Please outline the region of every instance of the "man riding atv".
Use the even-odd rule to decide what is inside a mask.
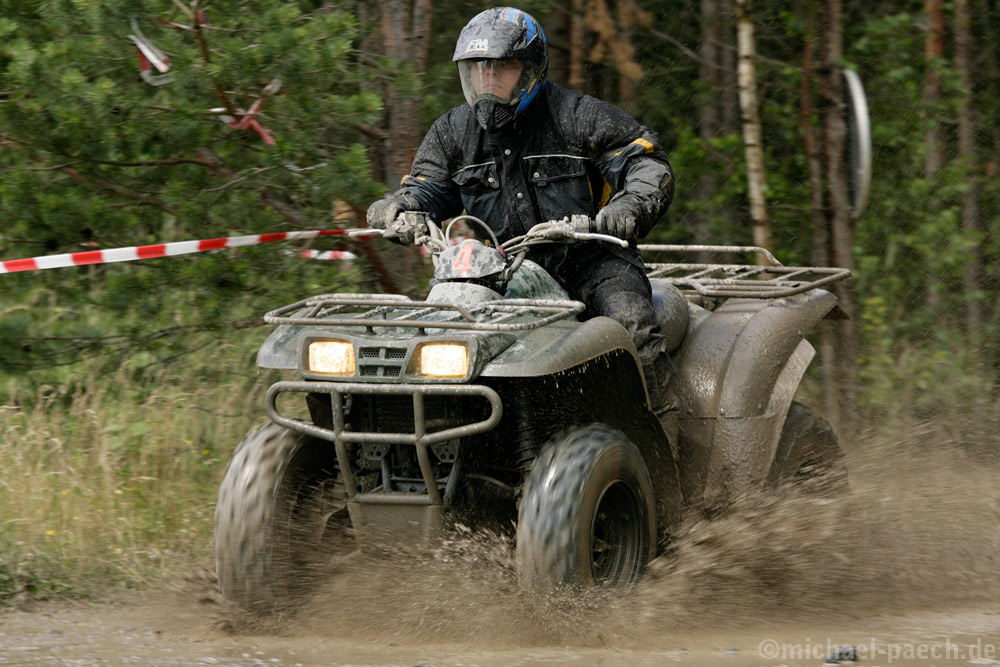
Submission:
[[[627,249],[597,242],[550,246],[534,249],[528,256],[548,271],[571,296],[587,305],[586,316],[604,315],[621,323],[631,336],[639,356],[653,408],[664,408],[671,368],[652,303],[651,288],[635,241],[645,236],[671,204],[674,186],[670,164],[656,134],[613,105],[560,87],[546,80],[548,51],[545,34],[536,19],[517,9],[502,6],[479,13],[461,31],[454,54],[467,104],[452,109],[434,123],[424,139],[400,190],[368,207],[367,220],[370,226],[386,230],[386,237],[408,245],[421,229],[401,212],[422,211],[439,223],[464,211],[485,221],[501,243],[543,222],[576,215],[591,220],[589,230],[629,241]]]
[[[439,536],[450,521],[514,537],[519,585],[542,592],[591,585],[628,588],[652,558],[668,549],[686,511],[719,511],[741,492],[833,476],[834,488],[844,488],[843,455],[829,423],[793,398],[816,351],[804,336],[821,318],[838,315],[835,295],[821,288],[850,274],[845,269],[783,266],[766,249],[722,246],[647,246],[648,253],[715,252],[761,255],[767,264],[643,263],[636,244],[669,205],[673,189],[670,166],[654,134],[612,106],[544,82],[547,59],[544,35],[534,18],[505,7],[478,14],[461,33],[455,56],[468,102],[435,121],[401,190],[369,207],[368,221],[395,242],[423,244],[436,260],[435,281],[423,301],[395,294],[321,294],[269,311],[264,320],[277,326],[257,353],[258,367],[299,373],[270,385],[264,402],[270,423],[247,434],[227,467],[216,509],[216,567],[223,596],[250,610],[267,613],[289,609],[310,592],[330,555],[353,545],[394,555]],[[464,218],[488,239],[451,244],[455,223]],[[677,408],[666,410],[667,379]]]

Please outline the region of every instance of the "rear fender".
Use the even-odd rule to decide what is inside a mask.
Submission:
[[[692,318],[692,328],[675,358],[677,371],[670,384],[680,406],[680,441],[682,485],[689,500],[716,505],[766,478],[786,414],[797,388],[815,352],[803,336],[836,305],[836,296],[824,290],[817,289],[798,295],[773,300],[731,299],[712,312]]]

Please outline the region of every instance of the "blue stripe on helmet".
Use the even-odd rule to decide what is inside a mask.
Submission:
[[[509,12],[507,17],[507,21],[514,23],[516,23],[516,19],[519,12],[520,11],[514,8],[511,8]]]
[[[518,105],[515,111],[515,115],[519,114],[526,109],[535,97],[541,88],[542,82],[538,82],[533,88],[521,101]]]
[[[526,44],[530,44],[534,38],[536,34],[536,28],[537,24],[532,17],[526,15],[526,26],[527,30],[526,35]],[[543,41],[544,43],[544,36]]]

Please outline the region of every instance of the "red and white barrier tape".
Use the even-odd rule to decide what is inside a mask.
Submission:
[[[238,111],[242,116],[238,119],[223,113],[226,108],[215,108],[208,110],[216,115],[221,121],[238,130],[253,130],[267,145],[275,145],[275,141],[268,131],[258,122],[257,117],[264,102],[280,91],[282,84],[281,79],[275,78],[264,89],[264,95],[253,102],[249,110],[245,112]]]
[[[15,272],[130,261],[166,257],[230,248],[244,247],[285,240],[305,240],[314,238],[345,235],[354,230],[313,230],[307,231],[274,233],[177,242],[71,253],[12,260],[0,261],[0,274]],[[357,257],[350,252],[330,251],[327,253],[318,253],[317,259],[329,259],[352,260]]]
[[[154,45],[142,32],[133,17],[131,24],[134,33],[127,36],[135,45],[138,53],[140,65],[140,74],[144,81],[151,85],[158,86],[172,82],[174,79],[173,75],[165,74],[171,69],[171,63],[168,57]],[[161,74],[156,75],[151,71],[155,67]]]
[[[353,260],[358,258],[356,254],[346,251],[319,251],[311,249],[304,249],[298,253],[298,256],[309,259],[326,260]]]

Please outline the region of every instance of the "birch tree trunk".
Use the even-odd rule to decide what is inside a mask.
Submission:
[[[738,77],[739,95],[747,168],[748,188],[753,228],[753,241],[756,246],[771,249],[770,228],[767,212],[765,193],[766,181],[761,140],[761,133],[755,75],[755,50],[752,20],[749,13],[752,0],[736,0],[738,60]],[[763,258],[758,257],[758,262],[764,262]]]
[[[970,22],[970,0],[955,0],[954,7],[955,31],[955,66],[966,95],[958,113],[958,141],[960,154],[969,166],[969,175],[974,185],[978,182],[978,163],[975,140],[974,97],[972,71],[972,38]],[[969,254],[963,269],[963,289],[966,296],[965,327],[971,349],[977,349],[984,322],[983,304],[978,295],[981,289],[980,270],[982,260],[980,247],[976,245]],[[970,187],[962,197],[962,231],[968,239],[977,237],[980,229],[977,187]]]

